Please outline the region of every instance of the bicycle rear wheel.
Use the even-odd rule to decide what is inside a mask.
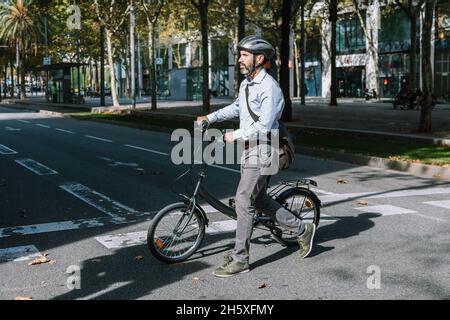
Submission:
[[[176,203],[161,210],[155,217],[149,227],[147,235],[147,246],[155,257],[159,260],[168,263],[176,263],[184,261],[194,254],[200,245],[204,237],[205,231],[205,223],[202,214],[195,208],[191,217],[189,206],[184,203]]]
[[[308,189],[298,188],[292,188],[285,191],[280,195],[276,199],[279,203],[302,219],[304,223],[314,223],[318,227],[320,219],[320,201],[314,193]],[[282,240],[289,246],[298,246],[298,237],[296,233],[282,228],[283,232],[281,236]]]

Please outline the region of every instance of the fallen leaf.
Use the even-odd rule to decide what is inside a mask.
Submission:
[[[46,258],[48,257],[43,256],[39,257],[35,259],[29,263],[28,262],[28,266],[32,266],[37,265],[49,263],[50,261],[50,260]]]
[[[196,282],[200,281],[200,278],[199,277],[195,277],[194,276],[193,281]]]
[[[139,261],[144,259],[144,257],[140,255],[138,257],[137,255],[134,259],[134,260]]]
[[[368,205],[368,201],[364,200],[359,200],[356,202],[360,205],[365,205],[363,206]]]
[[[263,283],[257,288],[261,289],[265,289],[270,287],[267,283]]]
[[[28,300],[33,300],[33,298],[29,296],[19,296],[15,297],[16,302],[17,301]]]
[[[346,180],[342,179],[338,179],[337,182],[339,184],[347,184],[348,182]]]

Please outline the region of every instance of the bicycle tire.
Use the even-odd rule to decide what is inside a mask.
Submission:
[[[293,206],[294,201],[296,196],[303,197],[302,204],[299,211],[301,218],[306,222],[313,222],[318,228],[320,220],[320,208],[321,204],[318,198],[311,190],[302,188],[290,188],[279,195],[276,199],[280,204],[284,206],[288,209],[292,211],[297,212]],[[286,244],[288,246],[298,246],[297,236],[291,232],[283,229],[282,239]]]
[[[182,234],[178,235],[174,234],[175,229],[173,230],[167,230],[167,235],[160,235],[158,229],[163,219],[170,218],[169,214],[174,216],[173,220],[175,224],[180,224],[180,219],[184,219],[187,217],[183,214],[188,210],[188,205],[184,203],[175,203],[164,208],[154,217],[149,227],[147,234],[147,245],[153,255],[160,261],[171,264],[185,261],[193,255],[202,243],[205,233],[205,222],[203,216],[199,210],[195,209],[192,219],[189,223],[193,220],[197,222],[197,232],[193,234],[195,238],[191,244],[188,244],[184,250],[175,250],[173,254],[169,251],[176,240],[175,239],[180,238],[181,243],[187,244],[186,240],[181,239],[186,233],[185,229]]]

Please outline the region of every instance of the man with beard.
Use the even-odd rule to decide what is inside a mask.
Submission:
[[[224,263],[213,272],[216,277],[228,277],[250,271],[249,260],[250,241],[253,229],[253,219],[257,209],[265,214],[269,215],[287,229],[297,233],[300,250],[300,255],[303,259],[310,254],[316,226],[312,223],[304,223],[267,195],[266,190],[269,176],[266,169],[268,164],[272,163],[271,130],[278,130],[280,120],[284,106],[283,94],[276,80],[268,74],[264,67],[273,57],[275,53],[273,46],[265,40],[257,36],[248,36],[237,45],[240,53],[240,72],[247,77],[241,84],[238,98],[233,104],[207,116],[198,117],[197,122],[199,124],[206,120],[210,124],[240,117],[240,129],[233,132],[227,132],[224,137],[225,142],[243,141],[245,146],[241,161],[241,179],[238,187],[235,201],[237,217],[237,225],[235,247],[233,252],[225,256]]]

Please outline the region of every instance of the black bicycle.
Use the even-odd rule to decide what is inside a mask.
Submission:
[[[203,160],[192,196],[181,195],[183,199],[164,208],[154,217],[149,227],[147,235],[147,245],[154,256],[161,261],[168,263],[176,263],[185,261],[193,255],[201,245],[209,222],[207,215],[199,203],[199,199],[203,199],[215,209],[232,219],[237,219],[234,203],[234,199],[230,199],[227,205],[211,194],[202,186],[202,182],[206,179],[207,163]],[[318,185],[315,181],[308,179],[293,180],[284,181],[272,188],[268,187],[268,195],[279,203],[296,217],[306,222],[311,222],[319,226],[321,201],[309,187]],[[294,246],[298,245],[296,233],[283,229],[275,220],[258,212],[254,215],[254,228],[262,227],[269,230],[276,241],[285,246]],[[208,125],[203,125],[201,130],[206,131]]]

